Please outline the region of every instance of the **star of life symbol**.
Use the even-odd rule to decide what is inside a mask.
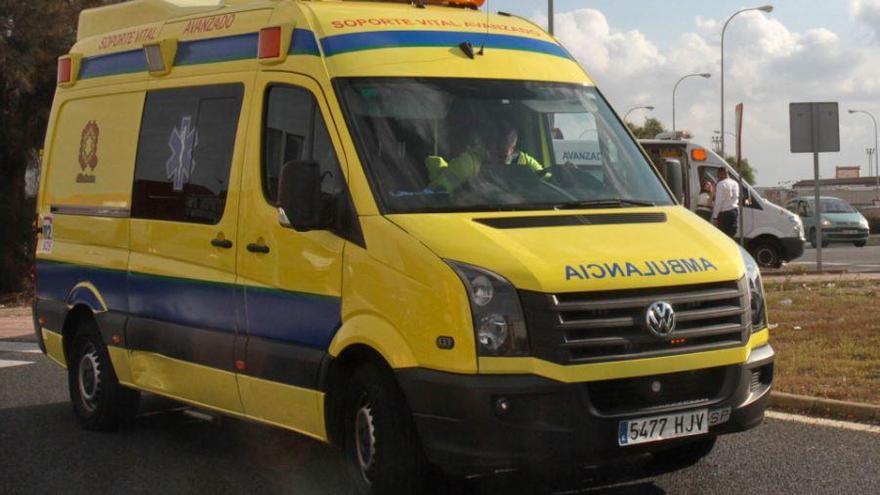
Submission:
[[[183,116],[179,126],[173,129],[168,144],[172,154],[166,163],[166,177],[173,181],[173,191],[178,192],[183,191],[183,186],[189,182],[196,164],[193,158],[193,151],[198,145],[198,133],[196,128],[192,126],[192,116]]]

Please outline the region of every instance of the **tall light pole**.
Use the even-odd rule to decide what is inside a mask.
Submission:
[[[644,109],[649,111],[653,111],[655,107],[650,105],[648,106],[636,106],[631,108],[625,113],[624,118],[624,123],[628,122],[628,117],[630,113],[636,110]]]
[[[850,109],[847,113],[852,114],[861,113],[869,116],[873,122],[875,142],[875,150],[878,150],[878,125],[876,120],[872,113],[864,110],[854,109]],[[880,153],[874,153],[875,165],[875,171],[877,178],[877,182],[875,188],[875,195],[880,199],[880,161],[878,161],[878,156]]]
[[[548,31],[550,35],[554,35],[554,0],[548,0]]]
[[[694,73],[683,76],[675,83],[673,90],[672,97],[672,130],[674,134],[677,130],[676,125],[676,92],[679,85],[682,81],[688,78],[695,77],[710,78],[712,74],[706,73]]]
[[[721,37],[721,69],[720,73],[721,85],[721,133],[724,134],[725,124],[724,114],[725,108],[724,79],[724,36],[729,23],[736,16],[745,12],[758,10],[767,13],[772,12],[774,7],[771,5],[764,5],[764,6],[748,8],[743,9],[736,12],[729,17],[724,24]],[[725,157],[725,150],[724,141],[722,138],[721,147],[721,151],[722,157]]]
[[[873,159],[872,157],[874,153],[874,148],[868,147],[867,149],[866,147],[866,152],[868,160],[868,177],[870,176],[872,168],[873,168]]]

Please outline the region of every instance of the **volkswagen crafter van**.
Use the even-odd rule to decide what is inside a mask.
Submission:
[[[761,267],[778,268],[784,263],[803,256],[805,237],[804,227],[800,217],[760,196],[751,185],[743,182],[743,190],[740,196],[743,200],[742,219],[744,245]],[[673,191],[679,191],[681,203],[693,211],[697,208],[699,195],[703,183],[707,180],[714,184],[718,183],[718,169],[726,168],[729,176],[735,180],[740,176],[720,155],[691,141],[680,139],[656,139],[639,141],[656,163],[662,163],[666,160],[673,160],[680,164],[681,173],[676,173],[675,168],[660,169]]]
[[[680,205],[591,79],[553,38],[525,19],[476,11],[478,2],[227,1],[212,5],[140,0],[82,12],[76,44],[58,62],[58,87],[48,127],[38,207],[36,331],[47,356],[68,370],[71,399],[77,417],[88,429],[111,429],[135,415],[140,391],[158,394],[204,409],[285,428],[341,447],[360,493],[416,492],[428,464],[461,476],[511,469],[590,465],[653,453],[664,470],[689,465],[710,451],[718,435],[755,427],[763,418],[774,371],[761,278],[754,260],[716,229]],[[579,164],[587,153],[595,164]]]

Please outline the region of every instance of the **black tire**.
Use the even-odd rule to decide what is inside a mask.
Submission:
[[[864,247],[867,245],[867,241],[866,240],[863,240],[859,241],[855,241],[854,244],[857,247]]]
[[[778,268],[782,265],[781,252],[781,248],[778,242],[770,239],[760,239],[751,244],[752,255],[760,267],[765,268]]]
[[[351,376],[344,401],[343,412],[343,440],[342,444],[346,467],[355,493],[364,495],[409,494],[421,493],[429,472],[423,451],[415,429],[414,421],[401,392],[389,371],[373,364],[365,364],[358,367]]]
[[[120,426],[131,422],[137,412],[140,396],[139,392],[120,385],[114,370],[106,346],[93,322],[82,323],[73,339],[68,356],[68,378],[70,395],[74,411],[82,427],[88,430],[106,431],[115,430]]]
[[[653,453],[649,468],[652,475],[673,472],[690,467],[698,463],[702,459],[711,453],[716,443],[717,437],[713,436],[708,436],[695,441],[680,445],[669,449],[658,451]]]
[[[817,247],[816,236],[816,229],[814,228],[810,230],[810,234],[809,237],[811,246],[815,249]],[[826,240],[822,242],[822,247],[824,248],[828,246],[830,242]]]

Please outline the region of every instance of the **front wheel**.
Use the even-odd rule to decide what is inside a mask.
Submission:
[[[864,247],[867,245],[867,241],[866,240],[863,240],[859,241],[855,241],[854,244],[857,247]]]
[[[412,417],[401,392],[389,371],[372,364],[364,364],[353,373],[346,393],[343,415],[343,447],[347,470],[356,493],[365,495],[421,493],[427,471],[427,464],[417,435]]]
[[[811,246],[815,249],[818,245],[816,239],[816,230],[815,228],[810,230],[810,242]],[[830,241],[824,240],[822,242],[822,247],[824,248],[828,246]]]
[[[121,386],[118,381],[107,350],[94,324],[84,324],[74,337],[68,357],[68,373],[69,391],[75,414],[83,427],[90,430],[112,430],[134,418],[139,404],[139,392]]]
[[[755,242],[752,246],[752,252],[755,259],[761,268],[779,268],[782,263],[780,253],[781,250],[778,243],[768,239],[762,239]]]

